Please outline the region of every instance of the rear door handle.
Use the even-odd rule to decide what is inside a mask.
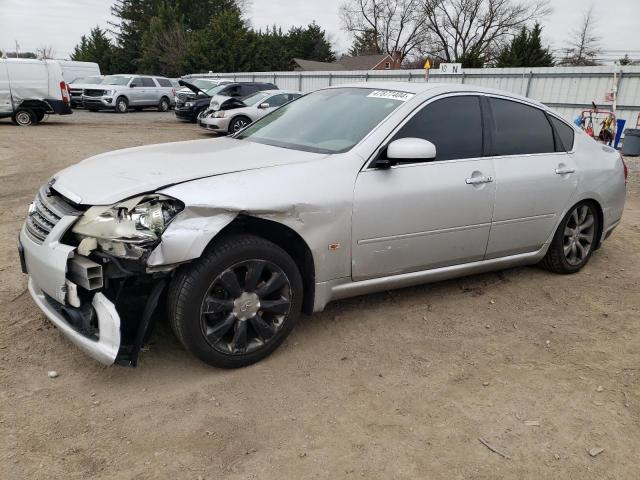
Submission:
[[[556,174],[561,175],[570,174],[575,172],[575,169],[573,168],[557,168],[555,171]]]
[[[486,183],[490,183],[494,181],[494,177],[492,176],[480,176],[478,177],[474,177],[466,178],[465,182],[470,185],[474,185]]]

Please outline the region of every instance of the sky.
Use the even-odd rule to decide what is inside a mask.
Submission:
[[[16,39],[22,51],[32,51],[41,46],[52,46],[58,58],[68,58],[81,35],[87,33],[95,25],[105,27],[112,18],[110,14],[111,0],[0,0],[0,50],[14,51]],[[340,53],[347,52],[352,38],[342,30],[338,12],[342,0],[250,0],[246,16],[254,28],[262,28],[276,24],[286,29],[294,25],[306,25],[315,20],[326,31],[336,50]],[[640,28],[640,0],[615,0],[592,2],[596,19],[596,31],[603,49],[614,54],[628,52],[632,58],[640,58],[640,38],[637,33]],[[592,4],[587,0],[550,0],[554,12],[542,21],[544,41],[554,49],[560,49],[566,45],[572,30],[579,27],[583,13]]]

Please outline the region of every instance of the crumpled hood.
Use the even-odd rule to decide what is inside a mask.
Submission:
[[[53,188],[74,202],[87,205],[109,205],[132,196],[157,190],[163,187],[196,179],[228,173],[320,159],[327,155],[282,148],[229,138],[216,138],[136,147],[110,152],[94,156],[61,171],[54,176],[55,182]]]

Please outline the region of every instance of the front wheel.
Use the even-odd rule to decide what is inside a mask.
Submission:
[[[198,260],[177,274],[172,282],[168,298],[169,318],[175,333],[185,348],[202,360],[214,366],[226,368],[237,368],[251,364],[267,356],[277,348],[291,331],[300,313],[303,294],[302,279],[296,264],[286,252],[276,245],[259,237],[248,235],[230,236],[219,242]]]
[[[234,119],[230,122],[229,129],[229,134],[233,134],[241,130],[247,126],[251,121],[249,118],[245,117],[238,117]]]
[[[121,96],[116,99],[116,101],[115,108],[117,113],[126,113],[128,110],[128,102],[126,98]]]
[[[549,270],[561,274],[569,274],[578,272],[586,265],[590,258],[596,245],[599,228],[599,218],[594,205],[590,202],[581,202],[571,209],[561,222],[556,232],[546,255],[542,261],[542,265]]]

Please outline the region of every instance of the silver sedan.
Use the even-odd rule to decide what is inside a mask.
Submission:
[[[211,107],[200,114],[197,119],[198,125],[208,131],[219,133],[235,133],[244,128],[251,123],[259,119],[278,108],[300,97],[302,93],[298,91],[276,90],[265,90],[256,93],[242,100],[229,97],[214,97],[211,101]]]
[[[32,297],[49,318],[82,349],[101,362],[134,365],[158,302],[166,302],[168,319],[184,347],[206,362],[220,367],[239,367],[255,362],[273,352],[291,331],[301,313],[319,312],[332,300],[519,265],[541,264],[553,273],[578,273],[621,221],[625,200],[626,168],[618,151],[600,144],[540,103],[504,92],[469,85],[401,83],[349,84],[320,90],[290,102],[230,137],[132,148],[96,156],[57,173],[39,192],[20,235],[20,250]]]

